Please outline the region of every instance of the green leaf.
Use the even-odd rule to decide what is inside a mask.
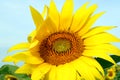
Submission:
[[[0,80],[7,80],[5,78],[6,76],[12,78],[17,78],[17,80],[31,80],[29,76],[25,74],[17,74],[13,73],[19,68],[18,66],[10,65],[3,65],[0,69]]]
[[[0,74],[0,80],[5,80],[5,77],[4,79],[5,74]]]
[[[115,61],[116,63],[120,62],[120,56],[112,55],[111,56]]]
[[[95,58],[101,65],[103,68],[104,69],[109,67],[113,65],[112,63],[106,60],[99,58]],[[110,55],[112,58],[116,63],[120,62],[120,56],[112,55]]]
[[[9,73],[9,68],[5,65],[1,67],[0,70],[0,74],[5,74]]]
[[[109,67],[113,65],[112,63],[108,61],[101,58],[95,58],[100,64],[103,68],[104,69]]]
[[[0,73],[3,74],[7,74],[5,73],[9,74],[7,73],[11,74],[14,73],[17,68],[18,70],[18,67],[17,66],[9,65],[3,65],[0,69]]]

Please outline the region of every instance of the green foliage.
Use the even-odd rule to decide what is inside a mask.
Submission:
[[[116,75],[115,80],[120,80],[120,65],[117,65],[116,70]]]
[[[100,64],[103,68],[104,69],[109,67],[113,65],[112,63],[106,60],[100,58],[96,58],[96,59]]]
[[[106,60],[99,58],[95,58],[101,65],[104,69],[109,67],[113,65],[114,64]],[[116,63],[120,62],[120,56],[112,55],[111,56]]]
[[[116,63],[120,62],[120,56],[112,55],[111,56],[115,61]]]
[[[113,64],[110,62],[106,60],[99,58],[95,58],[100,64],[103,68],[105,72],[106,75],[107,73],[107,69],[110,69]],[[118,65],[115,67],[116,71],[116,73],[115,71],[116,75],[114,79],[115,80],[120,80],[120,65]],[[111,56],[116,63],[120,62],[120,56],[112,55]],[[106,80],[108,80],[107,78]]]
[[[7,80],[4,78],[10,77],[11,78],[15,78],[15,80],[31,80],[29,76],[25,74],[16,74],[14,73],[17,68],[18,70],[18,67],[17,66],[9,65],[3,65],[0,69],[0,80]]]
[[[119,64],[117,65],[115,67],[115,65],[108,68],[104,69],[106,77],[108,76],[106,75],[110,72],[107,71],[111,69],[113,73],[114,72],[115,73],[115,77],[112,77],[115,79],[111,79],[107,78],[109,79],[106,78],[105,80],[120,80],[120,65]]]

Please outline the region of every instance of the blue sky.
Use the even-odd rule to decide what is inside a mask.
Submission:
[[[3,58],[4,57],[7,55],[6,52],[9,47],[15,44],[22,42],[26,42],[27,40],[27,35],[34,29],[35,29],[34,23],[33,23],[29,8],[30,4],[31,5],[37,9],[37,10],[41,12],[42,11],[45,4],[48,5],[49,5],[50,0],[0,0],[0,56],[0,65],[4,64],[1,61]],[[82,4],[86,2],[90,2],[90,5],[95,3],[98,4],[99,7],[96,12],[105,11],[106,11],[106,15],[105,13],[95,24],[96,25],[114,25],[119,27],[110,31],[109,32],[115,35],[120,38],[120,7],[120,0],[111,0],[107,1],[103,0],[74,0],[75,6],[75,10],[77,10]],[[59,10],[61,10],[62,5],[65,0],[55,0],[56,3]],[[119,44],[115,44],[119,47],[120,47],[120,42]]]

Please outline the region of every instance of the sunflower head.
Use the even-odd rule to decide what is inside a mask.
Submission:
[[[40,55],[44,60],[46,63],[49,63],[54,65],[58,65],[67,63],[72,61],[76,59],[80,56],[81,56],[84,49],[83,42],[81,39],[74,34],[66,32],[57,32],[59,33],[54,33],[52,34],[42,41],[42,42],[39,46],[40,50],[39,53],[42,53]]]
[[[117,67],[113,66],[111,68],[107,70],[106,80],[107,79],[108,80],[114,80],[114,79],[116,76],[116,68]]]
[[[30,7],[31,12],[34,23],[36,27],[36,28],[28,37],[28,42],[26,43],[21,43],[17,45],[16,45],[9,49],[9,52],[15,50],[24,49],[28,49],[16,54],[12,56],[9,56],[4,59],[4,61],[12,61],[16,63],[16,62],[23,61],[26,63],[15,72],[18,73],[24,73],[31,74],[31,76],[32,80],[41,80],[39,79],[46,80],[78,80],[82,78],[82,79],[89,80],[95,80],[97,79],[104,80],[104,71],[100,64],[97,62],[95,58],[98,57],[109,61],[115,64],[115,62],[109,55],[113,54],[118,55],[120,55],[119,49],[111,44],[111,42],[120,42],[120,40],[111,34],[106,32],[106,30],[110,30],[116,26],[98,26],[92,27],[95,22],[100,16],[104,14],[104,12],[102,12],[95,14],[94,13],[98,6],[94,4],[88,7],[88,2],[84,4],[74,13],[73,12],[74,7],[73,0],[66,0],[64,4],[61,12],[58,11],[56,6],[53,0],[51,0],[50,5],[49,7],[45,6],[43,13],[39,13],[36,9],[31,6]]]
[[[5,78],[5,80],[19,80],[14,76],[10,75],[6,75]]]

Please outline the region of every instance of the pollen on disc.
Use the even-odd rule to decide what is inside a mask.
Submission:
[[[69,50],[70,50],[72,45],[71,46],[71,41],[66,39],[58,39],[53,43],[53,47],[52,47],[55,52],[60,53],[65,52]]]

